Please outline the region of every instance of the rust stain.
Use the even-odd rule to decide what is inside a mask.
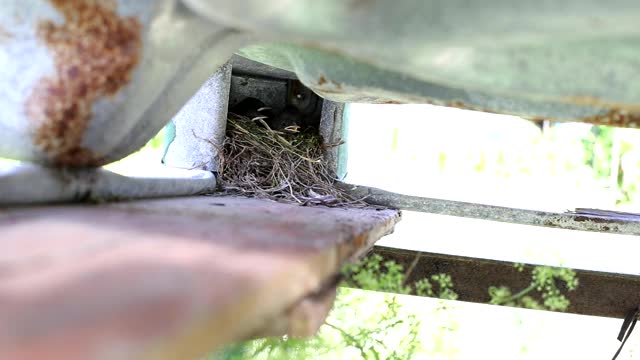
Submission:
[[[321,74],[319,77],[318,81],[318,85],[321,86],[327,83],[327,81],[325,77]]]
[[[581,121],[600,125],[604,125],[622,127],[636,128],[640,127],[640,105],[623,103],[618,103],[607,101],[591,96],[574,96],[562,98],[563,101],[574,104],[597,107],[598,107],[610,110],[607,113],[582,119]]]
[[[640,113],[631,113],[626,110],[618,109],[611,109],[610,111],[604,114],[583,119],[582,121],[599,125],[603,125],[619,127],[636,128],[640,127]]]
[[[468,110],[479,111],[489,113],[497,113],[496,111],[478,106],[470,105],[458,100],[454,100],[454,101],[447,102],[440,106],[442,106],[451,107]],[[432,104],[436,105],[440,104],[434,103]]]
[[[610,107],[613,105],[603,102],[601,102],[594,98],[588,97],[577,97],[573,99],[575,104],[603,107],[610,109],[608,112],[600,115],[588,117],[575,120],[577,121],[599,125],[632,128],[640,128],[640,113],[629,110],[634,106],[626,106],[625,108],[615,107]],[[495,113],[494,111],[484,108],[468,105],[460,101],[452,101],[445,104],[445,106],[491,113]],[[536,121],[543,121],[547,119],[539,117],[533,117],[529,120]]]
[[[563,102],[574,104],[590,106],[599,107],[610,109],[622,109],[626,110],[630,112],[635,112],[640,111],[640,105],[636,104],[622,103],[614,102],[603,100],[593,96],[570,96],[568,97],[562,97],[560,100]]]
[[[343,93],[338,91],[326,89],[318,89],[316,88],[314,89],[317,93],[322,94],[341,94]]]
[[[331,83],[337,88],[335,89],[342,90],[342,84],[336,81],[332,80],[331,79]]]
[[[37,83],[25,104],[26,113],[35,123],[34,143],[43,150],[53,164],[60,166],[88,166],[100,164],[101,158],[80,144],[92,116],[92,104],[101,97],[114,95],[130,81],[132,71],[139,61],[142,44],[141,38],[142,26],[135,17],[118,17],[114,0],[50,0],[53,6],[64,15],[65,23],[60,25],[48,20],[39,22],[37,31],[39,38],[48,48],[53,58],[55,66],[55,75],[43,77]]]

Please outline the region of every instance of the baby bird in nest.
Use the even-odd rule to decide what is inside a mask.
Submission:
[[[271,124],[267,123],[273,128],[271,129],[280,130],[292,133],[296,133],[300,132],[301,126],[300,127],[301,121],[302,113],[296,108],[292,106],[286,106],[282,113],[278,114],[271,122]]]
[[[288,133],[299,133],[301,129],[301,121],[302,113],[296,108],[292,106],[287,106],[281,113],[277,114],[268,106],[258,99],[254,98],[246,98],[228,110],[229,112],[246,117],[254,121],[264,121],[270,129]]]

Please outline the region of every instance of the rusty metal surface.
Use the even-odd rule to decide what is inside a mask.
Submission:
[[[413,282],[435,274],[444,273],[451,275],[454,285],[453,289],[459,296],[459,300],[480,303],[489,303],[490,297],[488,291],[490,286],[508,286],[514,293],[530,286],[532,265],[524,265],[524,271],[520,272],[515,268],[513,263],[508,262],[430,253],[375,246],[372,253],[380,255],[386,260],[392,260],[403,265],[406,270],[419,255],[418,261],[407,281]],[[575,269],[579,284],[575,291],[562,291],[571,303],[567,312],[576,314],[620,318],[624,318],[629,310],[635,308],[640,301],[640,277],[631,275],[598,272]],[[540,295],[534,291],[533,296]]]
[[[559,213],[511,208],[489,205],[448,200],[419,197],[395,193],[375,188],[341,183],[338,185],[359,198],[364,198],[368,203],[399,209],[443,215],[463,217],[518,224],[549,227],[554,228],[633,235],[640,235],[640,214],[622,214],[610,211],[606,216],[596,210],[591,212],[581,211]]]
[[[52,6],[64,16],[64,23],[58,24],[51,20],[42,20],[38,23],[36,32],[38,39],[48,50],[54,62],[54,73],[36,80],[35,86],[25,103],[25,112],[34,124],[33,142],[47,157],[48,162],[60,166],[88,166],[102,162],[90,149],[82,145],[83,138],[93,115],[93,105],[97,100],[114,96],[131,80],[132,72],[140,61],[142,42],[142,25],[137,17],[129,16],[118,16],[116,2],[100,2],[81,0],[51,0]]]
[[[96,206],[71,206],[0,209],[0,235],[3,245],[0,262],[0,359],[59,359],[168,358],[176,359],[197,358],[231,341],[238,341],[258,334],[281,335],[283,330],[293,335],[308,335],[318,328],[332,299],[332,278],[348,258],[364,251],[378,238],[391,231],[399,216],[396,211],[352,210],[302,207],[252,199],[221,197],[196,197],[176,199],[118,203]]]
[[[235,30],[219,26],[203,19],[176,0],[107,0],[10,0],[0,3],[0,22],[5,35],[0,42],[0,105],[3,109],[3,116],[0,120],[0,156],[45,164],[49,166],[76,167],[99,166],[120,159],[141,147],[162,128],[219,66],[226,62],[235,50],[246,42],[246,36]]]

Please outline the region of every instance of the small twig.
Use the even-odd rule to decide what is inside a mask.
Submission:
[[[496,303],[494,305],[498,305],[511,302],[520,298],[532,291],[536,288],[536,285],[532,283],[526,288],[522,290],[516,294],[511,296]]]
[[[359,341],[347,332],[341,328],[335,325],[334,325],[329,322],[325,320],[324,324],[339,332],[342,335],[351,341],[351,343],[355,346],[362,352],[363,352],[362,346]]]
[[[346,141],[342,140],[340,140],[334,143],[330,143],[322,144],[322,147],[326,149],[334,147],[337,147],[342,145],[346,143]]]
[[[415,257],[414,259],[405,273],[404,278],[404,280],[402,284],[403,286],[406,285],[407,281],[408,281],[410,276],[415,268],[419,261],[422,256],[422,252],[418,252]]]

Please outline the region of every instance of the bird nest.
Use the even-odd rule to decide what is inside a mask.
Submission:
[[[334,186],[335,179],[324,158],[324,152],[327,147],[341,145],[337,144],[325,145],[317,131],[307,130],[296,132],[272,130],[262,119],[252,120],[241,115],[229,114],[225,140],[223,144],[219,173],[219,178],[223,193],[260,198],[303,205],[323,205],[333,207],[369,207],[363,199],[357,199]]]

